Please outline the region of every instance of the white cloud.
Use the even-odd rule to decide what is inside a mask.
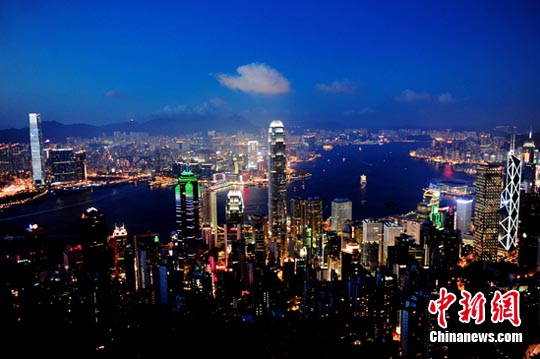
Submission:
[[[251,63],[237,68],[238,75],[218,74],[217,78],[220,84],[231,89],[250,93],[273,94],[279,94],[286,93],[291,91],[289,80],[284,77],[280,72],[262,63]]]
[[[455,102],[455,100],[452,95],[448,92],[441,94],[438,97],[438,101],[441,103],[451,103]]]
[[[421,92],[416,92],[412,90],[408,89],[406,89],[398,96],[395,97],[396,100],[400,102],[406,102],[410,103],[411,102],[430,101],[432,97],[429,93]]]
[[[336,94],[341,93],[348,94],[352,94],[356,93],[357,89],[356,85],[350,80],[345,79],[341,81],[335,81],[328,85],[328,84],[319,83],[314,87],[320,92]]]

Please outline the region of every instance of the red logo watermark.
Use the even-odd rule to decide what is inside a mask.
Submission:
[[[496,290],[490,303],[491,315],[491,321],[494,323],[500,323],[507,320],[516,327],[521,325],[519,301],[519,293],[515,289],[502,293]],[[473,319],[475,324],[482,324],[485,320],[485,309],[486,299],[484,293],[478,291],[474,296],[469,292],[465,290],[461,290],[461,298],[458,302],[462,308],[458,313],[460,322],[465,323],[469,323]],[[439,299],[434,300],[430,300],[428,308],[430,314],[436,314],[439,326],[443,328],[447,328],[446,311],[457,299],[456,295],[450,292],[444,287],[440,289]]]

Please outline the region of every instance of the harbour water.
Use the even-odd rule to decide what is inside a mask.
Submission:
[[[334,198],[347,198],[352,201],[353,219],[380,218],[396,214],[403,214],[415,209],[418,202],[422,200],[423,189],[435,178],[473,180],[470,175],[460,172],[453,172],[450,166],[434,164],[411,158],[408,151],[426,145],[423,143],[390,143],[382,145],[350,146],[335,146],[330,150],[318,149],[321,156],[313,161],[294,164],[295,168],[304,169],[313,174],[310,178],[291,182],[288,186],[288,197],[299,196],[303,198],[318,197],[322,200],[325,220],[330,216],[331,203]],[[44,197],[28,204],[7,209],[0,212],[0,238],[23,235],[29,224],[38,224],[51,236],[79,236],[80,215],[89,207],[95,207],[104,212],[111,234],[115,225],[124,225],[130,235],[151,232],[167,237],[174,228],[175,218],[174,187],[150,188],[147,183],[118,185],[97,189]],[[267,187],[253,187],[237,186],[244,196],[245,214],[267,214]],[[222,225],[225,215],[225,200],[229,187],[217,191],[218,223]],[[366,184],[361,186],[361,174],[366,174]]]

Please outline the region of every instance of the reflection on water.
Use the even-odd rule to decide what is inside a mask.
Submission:
[[[336,198],[350,198],[353,204],[353,219],[379,218],[394,214],[406,213],[416,208],[416,204],[421,201],[424,187],[428,186],[431,179],[443,177],[471,179],[468,175],[421,161],[408,157],[409,150],[422,145],[412,143],[390,143],[383,146],[365,146],[361,152],[355,146],[343,147],[335,146],[332,151],[321,151],[321,156],[314,161],[299,163],[296,168],[312,173],[310,179],[291,182],[288,187],[288,197],[297,196],[304,198],[318,197],[323,201],[324,220],[330,216],[332,200]],[[27,205],[11,208],[0,212],[0,237],[22,234],[29,223],[37,223],[53,234],[79,234],[80,213],[91,206],[98,208],[105,214],[111,234],[115,224],[124,224],[130,234],[152,232],[168,235],[174,230],[175,218],[174,187],[151,188],[144,183],[122,185],[41,198]],[[244,199],[246,217],[250,214],[267,214],[267,187],[248,187],[240,186]],[[218,223],[224,222],[226,196],[229,188],[216,191]],[[362,188],[359,178],[364,173],[369,180]]]

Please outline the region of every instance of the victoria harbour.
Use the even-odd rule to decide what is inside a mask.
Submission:
[[[450,166],[427,162],[409,157],[409,151],[425,144],[413,142],[397,142],[383,145],[350,146],[337,146],[330,150],[318,149],[319,157],[312,161],[297,163],[293,167],[303,169],[311,174],[309,178],[290,182],[287,188],[288,199],[294,196],[303,198],[318,197],[323,201],[323,218],[329,217],[331,201],[336,198],[347,198],[352,201],[353,219],[378,218],[406,213],[415,209],[417,203],[422,200],[423,191],[434,178],[473,180],[471,176],[460,172],[453,172]],[[5,236],[21,236],[30,224],[38,224],[50,235],[78,236],[80,216],[88,207],[95,207],[105,213],[111,234],[115,225],[124,225],[130,234],[157,233],[167,237],[174,228],[174,186],[150,188],[147,183],[114,185],[99,189],[78,191],[46,196],[24,205],[7,209],[0,213],[0,235]],[[267,210],[267,187],[244,186],[240,184],[217,190],[217,201],[218,223],[222,224],[224,220],[226,195],[229,190],[236,187],[242,191],[246,217],[252,214],[264,214]],[[363,173],[367,178],[367,185],[362,187],[359,179]]]

